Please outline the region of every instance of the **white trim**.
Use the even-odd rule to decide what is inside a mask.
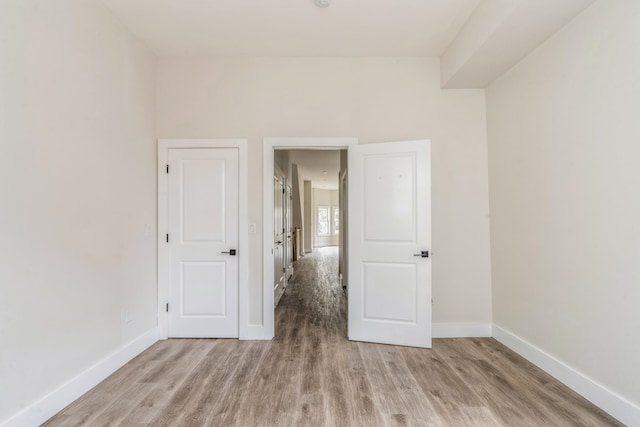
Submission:
[[[548,353],[509,331],[493,324],[493,337],[500,342],[549,374],[609,414],[628,426],[640,426],[640,407],[605,387]]]
[[[135,339],[115,350],[98,362],[14,415],[0,423],[0,427],[19,427],[27,425],[40,425],[71,403],[158,341],[160,329],[152,328]],[[621,422],[631,427],[640,427],[640,407],[620,396],[525,340],[510,332],[494,324],[493,335],[495,339],[522,356],[572,389]],[[433,338],[484,337],[487,327],[491,328],[491,324],[483,323],[433,323]],[[260,340],[269,340],[273,337],[267,334],[263,325],[247,325],[245,339]]]
[[[263,324],[252,324],[248,326],[247,335],[245,339],[250,340],[273,340],[273,333],[271,333],[265,328]],[[273,289],[272,292],[273,294]]]
[[[492,323],[468,322],[456,322],[454,323],[432,323],[432,338],[459,338],[482,337],[492,337]]]
[[[0,427],[16,427],[40,425],[63,409],[149,347],[158,341],[158,329],[154,327],[128,343],[115,350],[96,363],[14,415],[0,423]]]
[[[167,207],[167,181],[166,166],[168,158],[168,149],[173,148],[239,148],[239,217],[238,226],[239,240],[238,251],[239,273],[238,281],[239,291],[238,299],[239,303],[239,339],[251,339],[249,320],[249,283],[248,279],[249,263],[248,208],[248,139],[158,139],[158,252],[158,326],[160,339],[166,339],[168,335],[167,314],[165,308],[168,293],[168,273],[167,269],[169,252],[164,244],[168,222]]]
[[[312,149],[335,150],[345,149],[358,143],[358,138],[288,137],[283,138],[273,137],[263,138],[263,257],[262,324],[263,331],[259,335],[265,339],[272,339],[274,335],[274,286],[273,279],[274,275],[273,268],[273,196],[272,181],[274,173],[274,149]]]

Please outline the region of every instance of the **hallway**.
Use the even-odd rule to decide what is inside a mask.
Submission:
[[[46,423],[47,426],[105,425],[140,426],[411,426],[589,426],[620,425],[586,400],[491,338],[435,339],[433,350],[353,342],[346,339],[347,297],[337,281],[337,248],[323,248],[300,259],[295,266],[295,272],[276,312],[276,335],[274,341],[254,341],[195,339],[172,339],[158,342]]]
[[[289,339],[294,339],[299,335],[305,336],[313,341],[319,339],[328,342],[334,340],[347,339],[347,302],[346,295],[339,283],[338,272],[338,248],[334,246],[317,249],[303,257],[296,262],[293,275],[282,299],[276,309],[275,330],[275,340],[282,341]]]

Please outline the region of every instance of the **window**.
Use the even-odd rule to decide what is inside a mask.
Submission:
[[[316,236],[335,236],[339,235],[340,225],[340,212],[339,207],[317,206]]]
[[[329,208],[320,206],[317,209],[317,236],[329,236]]]

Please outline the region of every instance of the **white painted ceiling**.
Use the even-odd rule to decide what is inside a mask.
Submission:
[[[596,0],[483,0],[471,15],[459,33],[441,57],[441,83],[443,88],[452,89],[486,87],[495,79],[521,60],[585,9]]]
[[[441,61],[441,86],[448,89],[485,87],[523,58],[591,4],[595,0],[332,0],[328,8],[317,8],[312,0],[102,0],[128,28],[160,57],[364,57],[439,57]]]
[[[222,56],[226,57],[249,56],[286,56],[290,57],[337,56],[440,56],[481,0],[333,0],[330,6],[322,9],[315,6],[312,0],[102,0],[121,20],[159,56]]]
[[[299,175],[305,180],[311,181],[313,188],[336,190],[338,189],[338,178],[340,167],[340,150],[289,150],[289,159],[292,164],[298,165]]]

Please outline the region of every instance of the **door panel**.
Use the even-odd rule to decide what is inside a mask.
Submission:
[[[225,186],[225,162],[221,160],[185,160],[181,162],[182,174],[182,188],[183,192],[182,203],[182,211],[183,241],[188,242],[199,241],[224,242],[226,229]],[[199,184],[204,182],[211,184],[205,186]]]
[[[416,325],[416,302],[418,297],[416,284],[417,274],[415,264],[379,263],[363,262],[364,274],[363,288],[364,306],[363,318],[367,320],[378,320],[410,323]]]
[[[169,298],[169,314],[168,337],[238,337],[238,257],[225,252],[238,247],[238,149],[214,149],[169,149],[170,173],[168,177],[170,273]]]
[[[181,308],[183,317],[194,316],[220,316],[224,317],[226,314],[226,289],[225,285],[226,281],[226,262],[183,262],[181,282],[182,304]]]
[[[365,189],[364,194],[364,204],[365,238],[369,241],[384,241],[388,242],[401,241],[414,242],[416,237],[415,232],[415,205],[416,175],[415,154],[390,155],[368,156],[364,158]],[[386,203],[379,203],[382,199]]]
[[[414,254],[430,250],[430,158],[429,141],[407,141],[401,142],[350,146],[348,155],[349,173],[349,241],[348,254],[349,289],[349,338],[353,340],[422,347],[431,347],[431,260]]]

